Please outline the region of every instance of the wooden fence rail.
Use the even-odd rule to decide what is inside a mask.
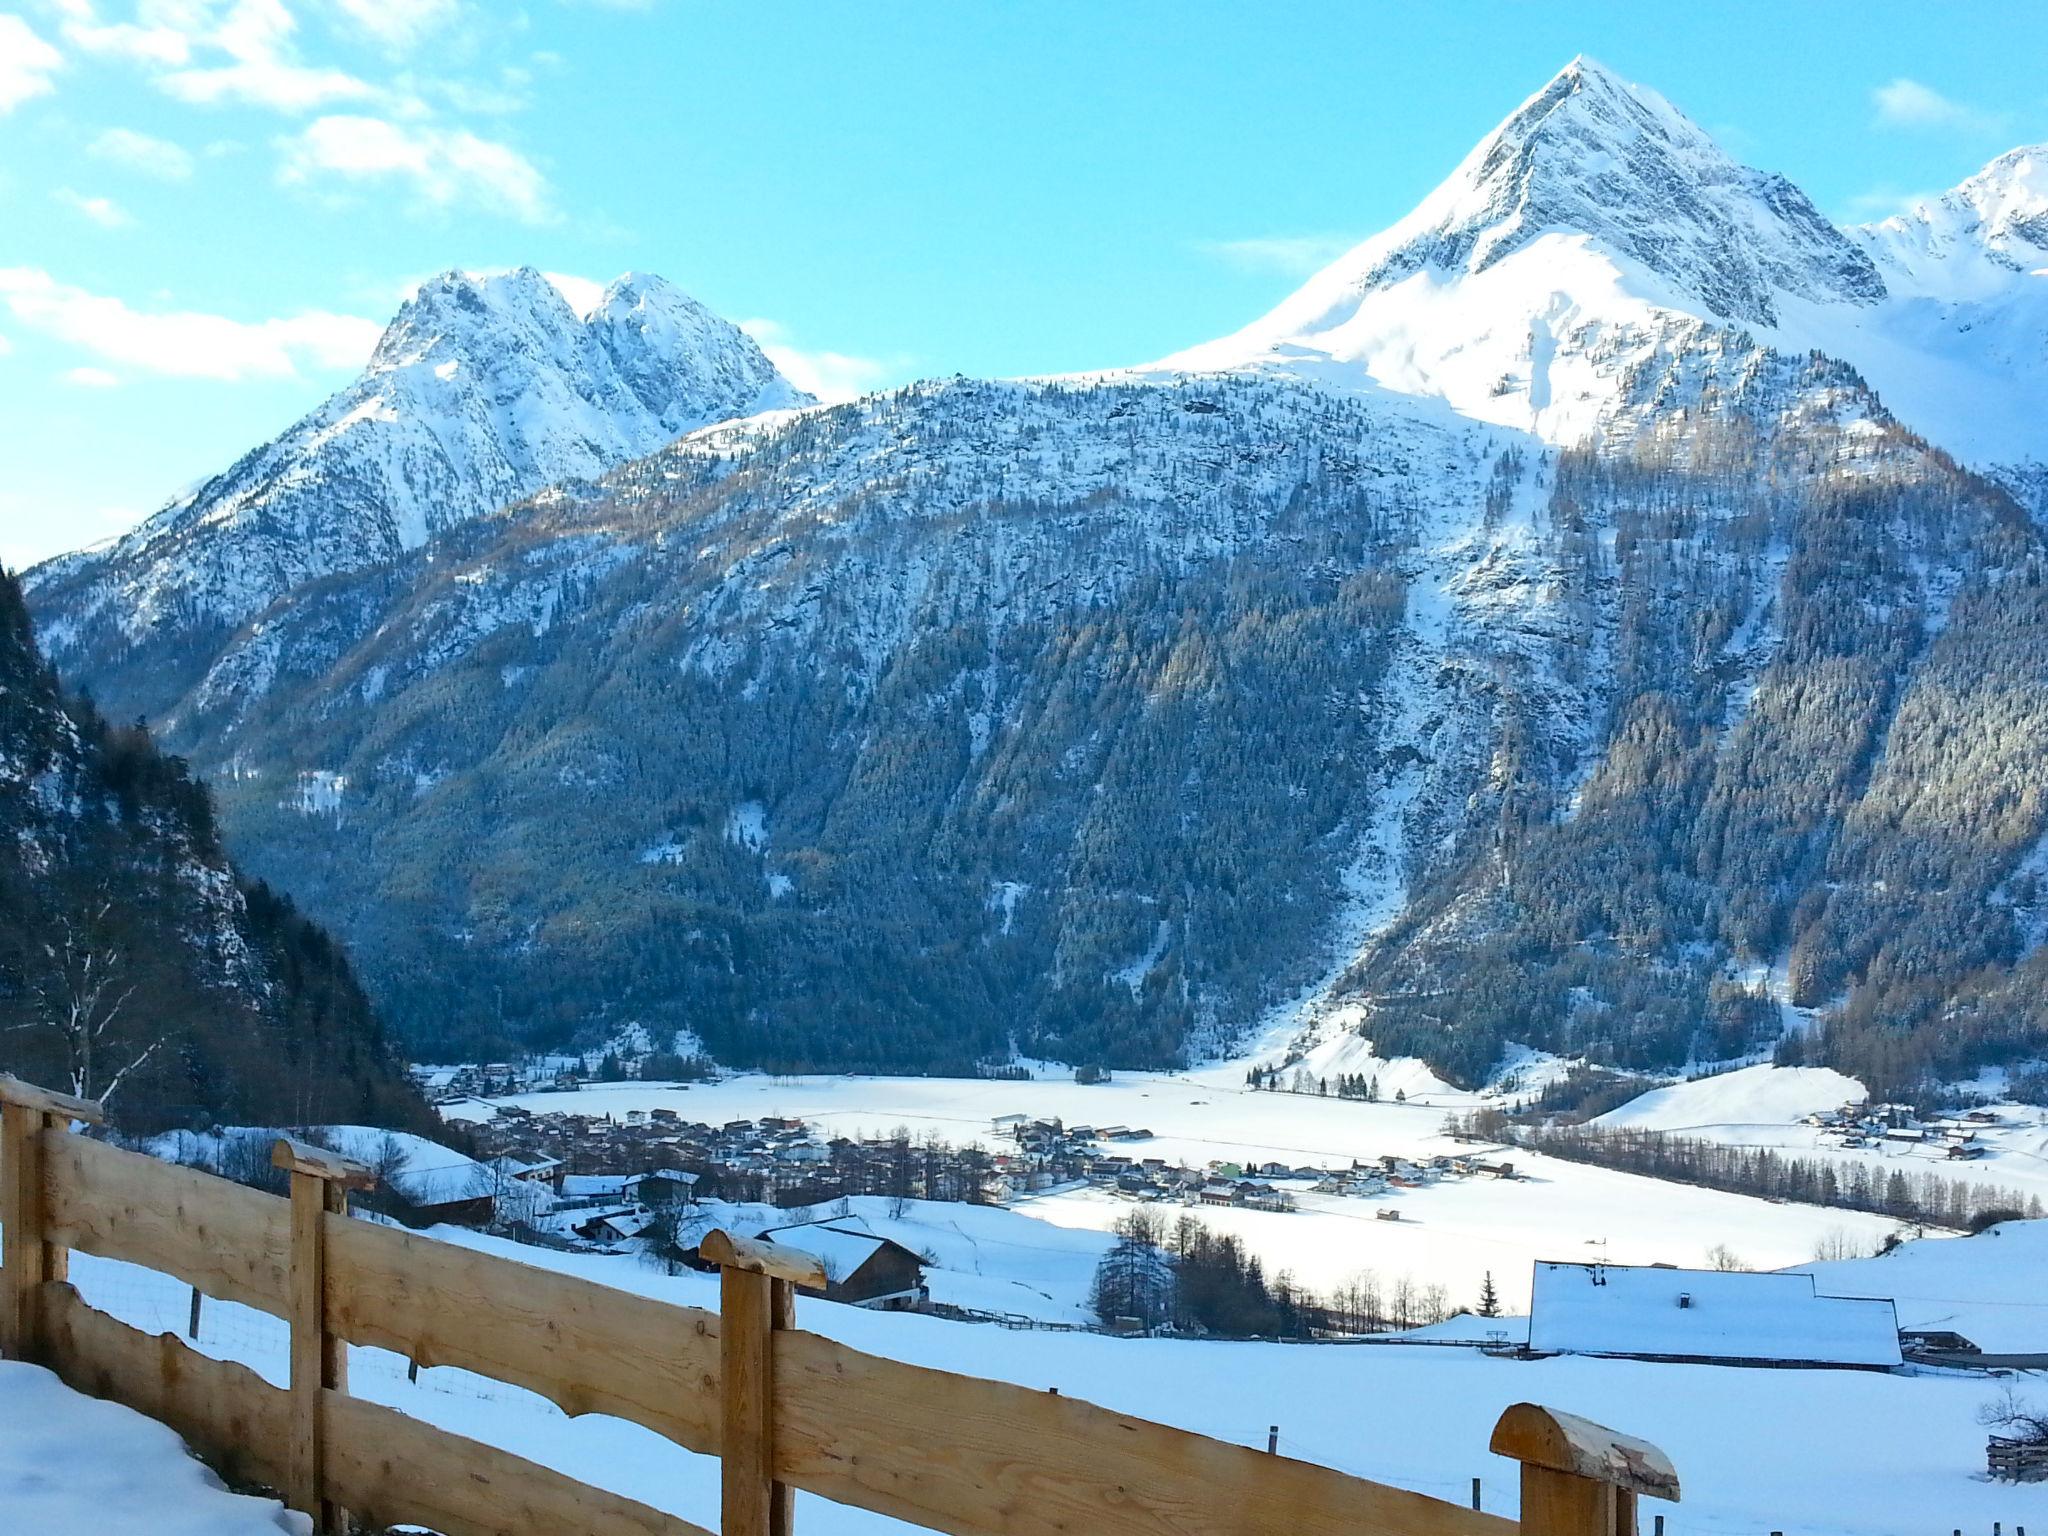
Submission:
[[[422,1365],[452,1365],[535,1392],[571,1414],[616,1415],[721,1462],[724,1536],[789,1536],[793,1489],[959,1536],[1634,1536],[1637,1496],[1678,1497],[1677,1476],[1653,1446],[1527,1403],[1504,1414],[1491,1448],[1524,1463],[1520,1522],[1107,1410],[1074,1398],[867,1355],[796,1327],[795,1293],[824,1288],[817,1262],[771,1244],[713,1234],[703,1248],[722,1268],[721,1312],[681,1307],[349,1217],[344,1193],[369,1173],[325,1151],[281,1139],[274,1160],[291,1173],[288,1201],[73,1134],[74,1122],[98,1122],[98,1107],[0,1077],[1,1349],[168,1423],[229,1474],[274,1487],[326,1531],[406,1523],[457,1536],[710,1536],[698,1526],[347,1393],[345,1343],[388,1348]],[[166,1272],[202,1291],[274,1314],[291,1325],[290,1388],[196,1352],[170,1332],[153,1338],[87,1306],[66,1282],[65,1254],[72,1248]]]

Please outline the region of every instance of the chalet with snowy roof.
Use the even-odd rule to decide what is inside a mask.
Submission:
[[[596,1210],[582,1216],[570,1229],[588,1242],[610,1245],[622,1244],[637,1238],[652,1225],[655,1217],[640,1207],[628,1206]]]
[[[1534,1267],[1529,1342],[1531,1352],[1741,1365],[1892,1369],[1902,1364],[1895,1304],[1890,1299],[1842,1298],[1820,1294],[1811,1274],[1730,1272],[1572,1262],[1538,1262]]]
[[[828,1277],[825,1298],[880,1310],[907,1310],[921,1307],[928,1299],[920,1257],[902,1244],[870,1232],[857,1217],[798,1224],[761,1232],[759,1239],[811,1255],[821,1262]]]

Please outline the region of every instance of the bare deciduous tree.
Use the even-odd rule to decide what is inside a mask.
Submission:
[[[2011,1438],[2030,1444],[2048,1444],[2048,1409],[2020,1397],[2013,1385],[2007,1384],[1998,1396],[1983,1404],[1978,1411],[1978,1422],[1987,1427],[2006,1430]]]
[[[9,1032],[39,1032],[54,1036],[65,1053],[70,1092],[80,1097],[108,1103],[126,1080],[153,1058],[165,1043],[161,1036],[138,1043],[128,1030],[115,1031],[136,991],[126,951],[113,935],[114,901],[104,895],[86,906],[81,917],[59,913],[46,936],[23,947],[24,971],[36,1016],[10,1027]]]

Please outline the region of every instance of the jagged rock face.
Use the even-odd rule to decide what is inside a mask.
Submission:
[[[611,285],[588,320],[580,319],[541,273],[522,269],[486,278],[451,271],[425,282],[389,325],[362,377],[298,423],[106,549],[59,560],[30,574],[29,585],[55,659],[114,684],[122,702],[152,715],[166,708],[212,644],[305,582],[386,562],[437,533],[554,483],[584,481],[706,423],[809,402],[783,380],[752,340],[656,276],[629,275]],[[154,654],[147,665],[131,665],[125,653],[145,640]]]
[[[1452,177],[1400,229],[1401,239],[1375,241],[1356,280],[1360,289],[1383,286],[1426,268],[1481,273],[1550,231],[1569,231],[1609,248],[1700,303],[1711,318],[1767,328],[1777,325],[1780,296],[1868,305],[1884,298],[1884,286],[1867,255],[1819,215],[1805,195],[1785,179],[1741,167],[1657,94],[1622,81],[1593,62],[1580,59],[1563,71],[1481,144]]]

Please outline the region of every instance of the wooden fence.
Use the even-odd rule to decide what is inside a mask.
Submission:
[[[1128,1416],[1069,1397],[874,1357],[795,1327],[794,1294],[825,1283],[815,1259],[715,1232],[703,1247],[722,1267],[720,1312],[679,1307],[348,1216],[344,1198],[369,1172],[320,1149],[280,1139],[273,1160],[291,1174],[289,1200],[73,1134],[73,1122],[99,1122],[98,1106],[0,1077],[0,1344],[12,1358],[40,1361],[79,1389],[123,1402],[174,1427],[230,1477],[273,1487],[327,1532],[409,1523],[454,1536],[710,1536],[693,1524],[348,1393],[346,1343],[392,1349],[421,1365],[452,1365],[535,1392],[573,1415],[597,1413],[632,1421],[720,1462],[725,1536],[788,1536],[794,1488],[955,1536],[1597,1536],[1634,1536],[1636,1496],[1678,1497],[1676,1473],[1656,1448],[1572,1416],[1521,1403],[1501,1417],[1490,1448],[1523,1464],[1520,1522]],[[189,1348],[172,1333],[151,1337],[87,1306],[65,1280],[69,1249],[141,1264],[290,1323],[290,1389]]]
[[[1987,1464],[1990,1475],[1997,1479],[2014,1482],[2048,1481],[2048,1443],[1993,1436],[1987,1444]]]

